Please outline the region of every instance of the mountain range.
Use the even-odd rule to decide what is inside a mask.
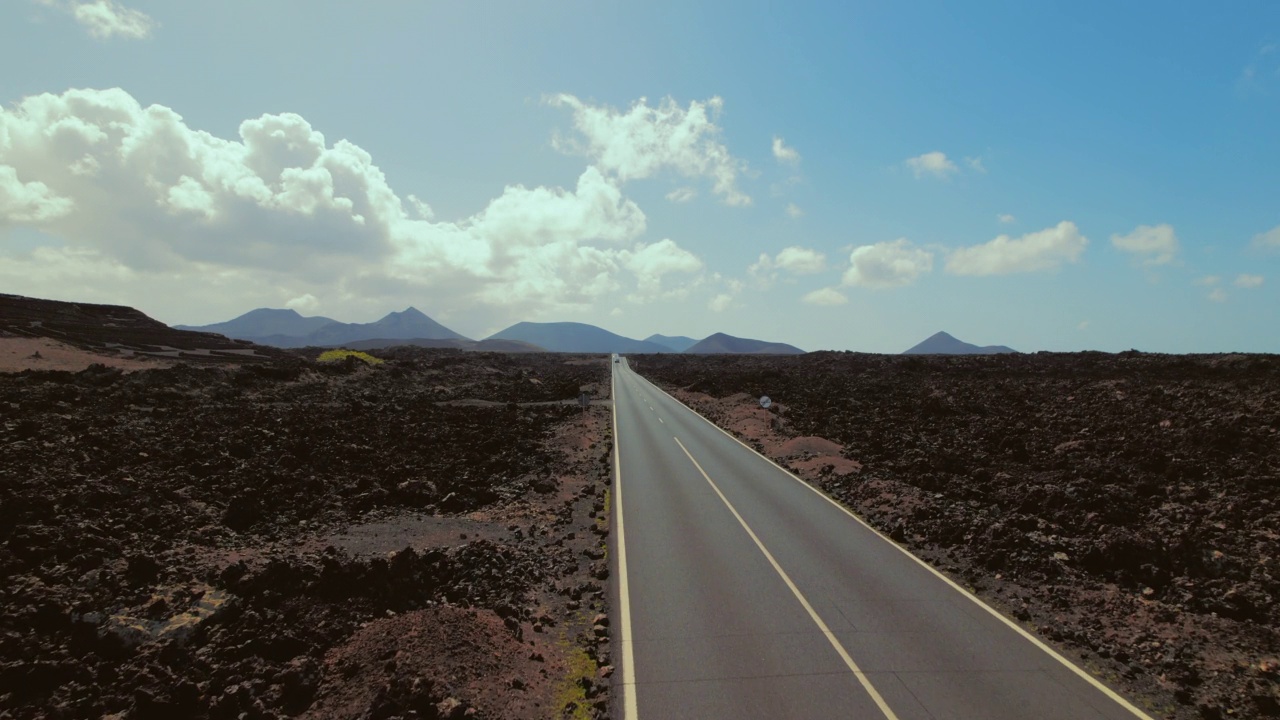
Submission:
[[[997,354],[1015,353],[1019,352],[1006,346],[977,346],[960,340],[945,332],[938,332],[916,345],[903,352],[904,355],[917,354],[971,355],[978,354]]]
[[[345,323],[321,316],[304,316],[291,309],[258,308],[229,321],[200,326],[176,325],[174,329],[217,333],[232,338],[282,348],[342,346],[352,349],[373,349],[395,345],[409,345],[509,352],[551,351],[560,352],[642,354],[653,353],[800,353],[804,351],[789,345],[734,337],[718,333],[701,340],[683,336],[652,335],[644,340],[628,338],[589,324],[574,322],[519,322],[481,341],[472,340],[446,327],[411,306],[402,312],[393,312],[372,323]]]
[[[519,322],[483,340],[470,340],[412,307],[369,323],[345,323],[321,316],[306,317],[291,309],[257,308],[229,321],[200,326],[165,326],[133,308],[47,300],[0,294],[0,335],[50,337],[82,347],[124,348],[136,353],[208,357],[235,355],[237,359],[265,357],[276,351],[229,342],[227,338],[280,348],[342,346],[352,349],[374,349],[399,345],[500,352],[659,353],[718,354],[804,354],[795,346],[716,333],[700,340],[684,336],[651,335],[643,340],[628,338],[592,325],[575,322]],[[1004,345],[979,346],[964,342],[945,332],[938,332],[901,354],[968,355],[1018,353]]]
[[[228,337],[278,347],[337,346],[361,341],[384,340],[457,340],[470,342],[467,338],[442,325],[415,308],[410,307],[400,312],[392,312],[372,323],[345,323],[324,317],[305,317],[291,309],[256,309],[229,321],[203,326],[176,325],[175,329],[218,333]]]
[[[403,311],[392,312],[372,323],[346,323],[322,316],[304,316],[291,309],[258,308],[229,321],[201,326],[175,325],[175,329],[220,334],[230,338],[283,348],[341,346],[353,349],[374,349],[396,345],[403,345],[503,352],[559,352],[640,354],[657,353],[717,354],[801,354],[806,352],[795,346],[716,333],[700,340],[691,337],[654,334],[642,340],[625,337],[596,326],[577,322],[519,322],[482,340],[472,340],[441,324],[415,308],[409,307]],[[960,340],[945,332],[938,332],[902,353],[959,355],[1017,353],[1014,349],[1002,345],[978,346]]]

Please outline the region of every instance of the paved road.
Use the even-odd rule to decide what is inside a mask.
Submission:
[[[613,695],[620,719],[813,718],[1039,720],[1147,717],[1105,687],[1074,669],[1038,642],[804,484],[729,437],[627,368],[625,359],[614,367],[615,456],[614,535],[617,665]]]

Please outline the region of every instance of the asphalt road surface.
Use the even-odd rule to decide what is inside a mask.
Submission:
[[[614,707],[618,718],[750,719],[811,718],[1034,720],[1149,717],[1112,691],[811,488],[731,438],[630,370],[625,359],[613,366],[615,442],[614,543],[615,642]]]

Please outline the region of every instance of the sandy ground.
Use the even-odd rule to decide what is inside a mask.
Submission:
[[[45,370],[79,372],[94,364],[99,364],[129,372],[140,370],[168,367],[172,364],[161,361],[119,357],[115,355],[102,354],[79,349],[69,345],[45,338],[0,337],[0,372],[8,373],[26,370]]]

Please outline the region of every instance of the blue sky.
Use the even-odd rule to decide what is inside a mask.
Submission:
[[[215,322],[264,305],[363,322],[412,304],[465,335],[479,338],[519,320],[590,322],[629,336],[728,333],[821,348],[897,353],[940,328],[975,344],[1007,344],[1021,350],[1280,351],[1280,6],[1275,3],[931,2],[765,3],[377,3],[16,0],[0,10],[0,199],[0,292],[133,305],[171,324]]]

